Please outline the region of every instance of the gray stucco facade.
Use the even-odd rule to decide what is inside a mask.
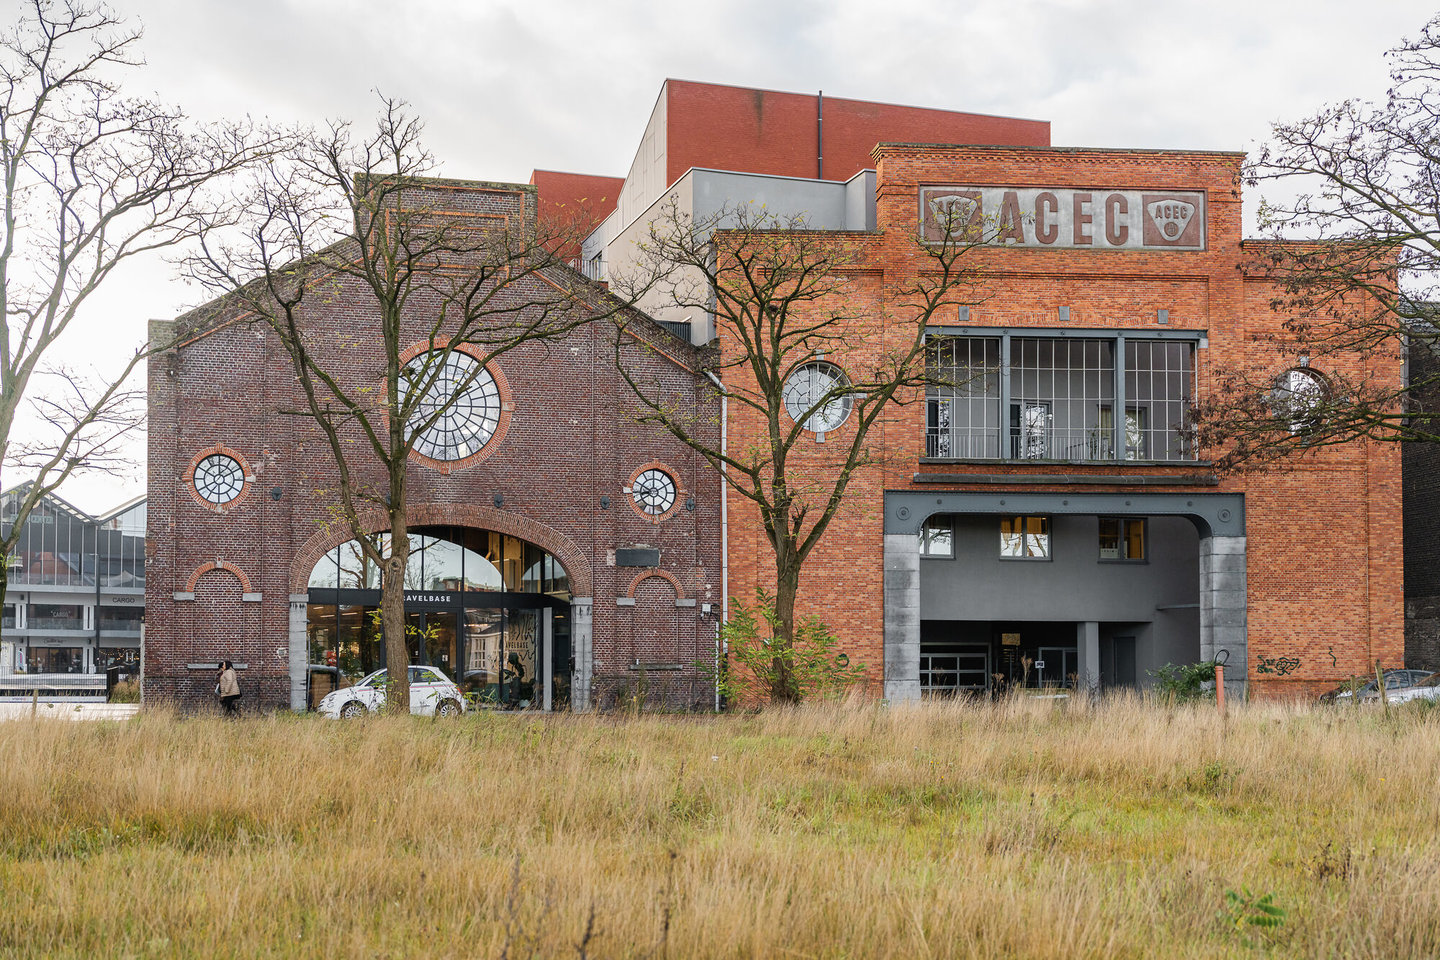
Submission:
[[[886,697],[896,702],[921,697],[921,646],[942,637],[989,645],[989,628],[1040,631],[1054,643],[1073,647],[1077,674],[1086,686],[1098,685],[1103,648],[1120,636],[1135,647],[1135,674],[1144,678],[1164,664],[1222,657],[1239,666],[1246,663],[1245,517],[1243,495],[1203,493],[1039,493],[998,490],[991,492],[887,492],[885,499],[885,549],[884,652]],[[1053,550],[1044,561],[1001,559],[997,552],[998,517],[1010,515],[1048,516]],[[1097,555],[1099,517],[1145,518],[1147,553],[1144,563],[1106,562]],[[953,558],[920,557],[916,539],[927,519],[938,514],[954,518]],[[1230,688],[1243,693],[1243,666]]]

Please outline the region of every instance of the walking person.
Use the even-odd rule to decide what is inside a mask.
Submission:
[[[220,671],[216,687],[225,715],[229,717],[238,717],[238,700],[242,697],[237,675],[232,662],[228,659],[220,661]]]

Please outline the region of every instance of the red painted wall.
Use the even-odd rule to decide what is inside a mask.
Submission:
[[[567,259],[580,256],[580,240],[614,211],[624,178],[544,170],[532,170],[529,183],[537,188],[539,203],[539,214],[542,224],[548,222],[560,230],[560,236],[565,242],[560,243],[556,252]]]
[[[819,177],[817,150],[817,96],[674,80],[667,80],[667,182],[672,183],[691,166],[807,178]],[[844,180],[875,165],[870,154],[879,142],[900,142],[1050,146],[1050,122],[823,97],[823,179]]]

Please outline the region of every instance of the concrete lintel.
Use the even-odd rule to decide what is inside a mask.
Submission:
[[[617,606],[636,606],[636,599],[632,597],[617,597],[615,601]]]
[[[192,592],[173,592],[173,601],[194,601],[196,595]]]
[[[262,592],[254,592],[252,593],[242,593],[242,602],[262,602]]]
[[[692,598],[687,599],[678,599],[674,602],[676,607],[690,607],[692,608],[696,606],[696,600]]]

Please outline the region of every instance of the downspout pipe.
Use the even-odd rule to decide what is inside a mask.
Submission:
[[[728,428],[728,400],[721,381],[710,371],[704,371],[705,375],[717,388],[721,395],[720,444],[721,463],[720,468],[722,474],[720,507],[721,515],[722,554],[721,559],[722,598],[720,623],[728,622],[728,489],[727,468],[723,460],[727,452]],[[721,700],[719,683],[721,658],[727,651],[722,650],[722,641],[717,625],[716,648],[716,685],[714,695],[715,712],[720,712]]]
[[[817,92],[817,179],[823,180],[823,90]]]

